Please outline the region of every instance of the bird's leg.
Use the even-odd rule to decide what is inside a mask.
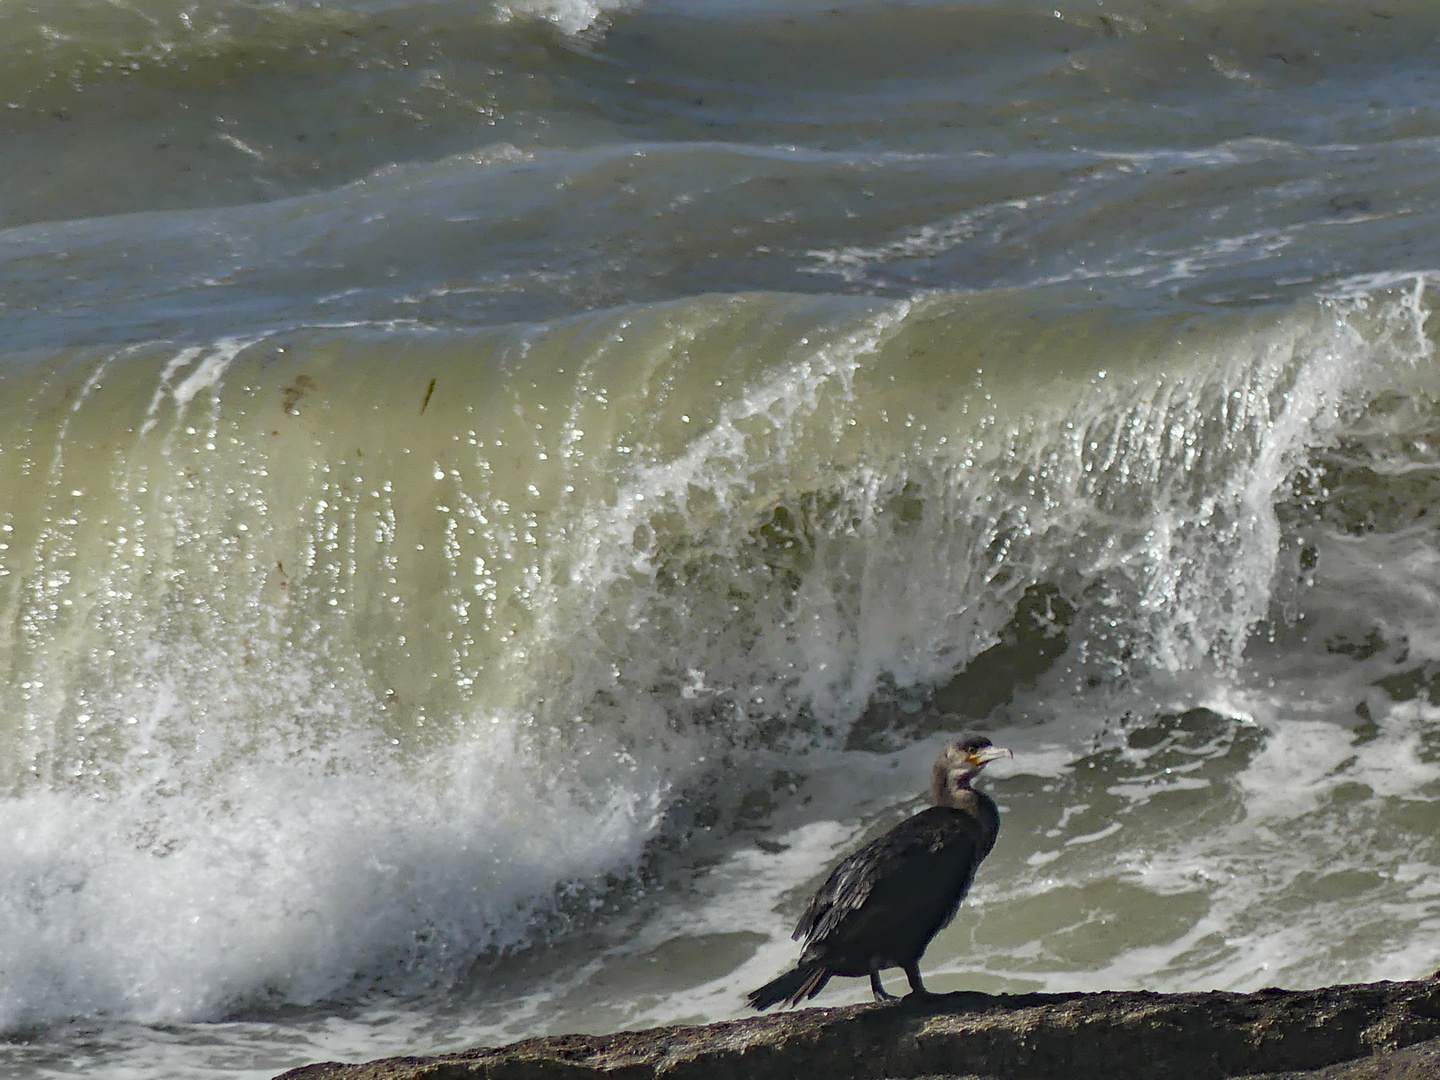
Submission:
[[[887,992],[884,987],[879,974],[882,964],[879,957],[871,960],[870,969],[870,982],[874,1001],[878,1003],[888,1001],[897,1000],[895,996]]]
[[[923,984],[917,960],[901,965],[908,979],[912,992],[912,996],[927,997],[931,996],[931,992],[926,989]]]

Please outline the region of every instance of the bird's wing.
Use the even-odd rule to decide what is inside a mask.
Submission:
[[[876,901],[870,913],[908,908],[904,900],[929,886],[932,890],[938,878],[961,867],[963,876],[956,882],[955,903],[960,899],[984,853],[979,822],[947,808],[931,808],[912,817],[843,859],[811,898],[792,936],[812,942],[825,940],[844,927],[846,934],[863,929],[857,922],[869,921],[863,911],[872,899]],[[901,903],[892,906],[884,902],[892,897]]]

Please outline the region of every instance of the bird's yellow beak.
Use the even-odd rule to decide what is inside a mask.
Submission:
[[[1014,758],[1012,753],[1008,748],[990,746],[971,752],[966,756],[974,767],[982,767],[992,761],[1002,758]]]

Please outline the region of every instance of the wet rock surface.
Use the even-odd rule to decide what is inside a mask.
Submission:
[[[390,1058],[362,1064],[321,1063],[286,1072],[283,1080],[579,1080],[607,1078],[618,1080],[775,1080],[812,1077],[835,1080],[1169,1080],[1425,1080],[1440,1077],[1440,979],[1417,982],[1362,984],[1301,991],[1263,990],[1247,994],[1219,992],[1172,994],[1134,992],[992,995],[964,992],[893,1004],[803,1010],[699,1026],[676,1026],[598,1036],[556,1036],[432,1057]]]

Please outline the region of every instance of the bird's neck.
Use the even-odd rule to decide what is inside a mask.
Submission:
[[[968,779],[961,780],[953,784],[949,783],[949,776],[946,770],[937,767],[932,779],[932,797],[935,805],[966,809],[974,806],[980,794],[972,788]]]
[[[957,789],[946,793],[946,798],[938,804],[966,812],[974,816],[980,816],[987,797],[967,784]]]

